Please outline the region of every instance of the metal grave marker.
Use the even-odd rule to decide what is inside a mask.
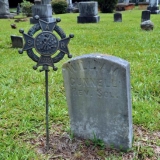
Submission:
[[[23,39],[24,37],[25,43],[22,50],[21,48],[18,53],[22,54],[24,50],[25,51],[26,51],[28,55],[33,61],[37,62],[37,64],[32,68],[36,70],[40,65],[43,68],[39,71],[45,71],[45,75],[46,99],[46,146],[47,152],[49,149],[49,136],[48,117],[48,110],[49,112],[48,103],[48,75],[49,67],[52,67],[55,72],[58,68],[53,65],[63,59],[64,55],[67,54],[70,59],[72,56],[69,51],[68,48],[68,44],[71,38],[75,37],[73,36],[75,35],[71,34],[67,38],[66,35],[63,31],[56,23],[61,21],[58,17],[55,22],[47,22],[40,19],[38,15],[34,17],[38,20],[38,23],[31,27],[28,32],[29,33],[25,34],[23,28],[18,31],[23,34]],[[33,47],[40,55],[40,57],[39,57],[32,51]],[[33,36],[38,30],[42,30],[43,31],[34,37]],[[60,36],[61,40],[59,40],[55,34],[52,32],[54,31]],[[59,53],[55,55],[55,54],[59,49]]]

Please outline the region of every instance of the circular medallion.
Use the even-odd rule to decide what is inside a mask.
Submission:
[[[36,38],[35,39],[35,48],[37,51],[38,52],[42,55],[45,56],[49,56],[53,54],[57,51],[59,46],[59,42],[56,36],[50,32],[43,32],[39,34],[38,34]]]

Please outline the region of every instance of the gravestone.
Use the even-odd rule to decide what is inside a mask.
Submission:
[[[150,10],[151,12],[151,14],[159,14],[160,12],[158,2],[158,0],[150,0],[149,3],[149,7],[148,5],[147,10]]]
[[[22,36],[11,35],[12,47],[15,48],[22,48],[23,46],[23,40]]]
[[[8,0],[0,0],[0,17],[1,19],[6,18],[12,18],[15,16],[12,14],[10,14],[9,7]]]
[[[132,147],[132,139],[133,135],[132,130],[132,121],[130,81],[130,66],[128,62],[120,58],[108,55],[109,56],[98,54],[89,54],[74,58],[63,65],[62,69],[67,100],[69,112],[71,129],[72,133],[76,136],[86,139],[93,139],[94,136],[99,139],[103,140],[107,144],[123,150],[125,150]]]
[[[78,2],[74,2],[73,4],[72,11],[74,13],[79,13],[79,3]]]
[[[67,0],[67,12],[69,13],[73,11],[73,7],[72,0]]]
[[[148,10],[144,10],[146,11],[142,11],[141,22],[143,22],[149,20],[150,20],[150,11]]]
[[[100,19],[100,17],[98,15],[98,3],[95,1],[90,1],[86,2],[79,2],[79,13],[80,13],[78,17],[77,18],[77,22],[80,23],[98,23]]]
[[[55,20],[52,16],[52,7],[50,1],[51,0],[45,0],[47,1],[43,0],[35,0],[34,3],[35,1],[35,5],[33,5],[32,10],[32,16],[34,17],[30,18],[30,22],[31,24],[35,24],[38,23],[38,20],[34,18],[37,14],[40,18],[41,19],[47,22],[54,22]]]
[[[120,13],[115,13],[114,16],[114,22],[122,22],[122,14]]]
[[[17,14],[18,16],[21,11],[20,3],[18,3],[17,8]]]

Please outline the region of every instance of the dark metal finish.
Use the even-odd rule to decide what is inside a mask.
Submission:
[[[66,37],[66,35],[63,31],[58,25],[57,27],[57,22],[58,22],[62,21],[58,18],[57,17],[56,22],[51,22],[49,23],[39,19],[39,23],[34,25],[28,32],[28,34],[25,34],[23,29],[20,29],[19,32],[22,33],[25,41],[25,44],[22,50],[19,50],[20,55],[21,53],[22,55],[23,51],[27,51],[28,56],[34,61],[38,63],[32,68],[36,69],[40,66],[46,66],[44,65],[50,66],[54,69],[52,70],[57,70],[57,69],[54,65],[54,63],[56,63],[63,59],[64,55],[67,54],[69,59],[70,58],[72,57],[68,49],[68,44],[70,40],[70,38],[72,38],[75,36],[72,34],[68,36],[70,37]],[[37,37],[33,37],[34,34],[41,29],[43,31],[36,36]],[[40,55],[40,57],[39,57],[33,52],[33,48],[37,49],[36,50]],[[61,40],[58,39],[56,35],[52,33],[54,31],[60,36]],[[59,53],[54,56],[53,56],[58,50],[60,51]],[[36,19],[40,18],[38,17],[40,16],[36,16]]]
[[[24,35],[23,36],[25,41],[25,43],[22,50],[21,48],[18,53],[22,54],[24,50],[25,51],[26,51],[28,55],[33,61],[37,62],[37,64],[32,68],[36,70],[40,65],[43,68],[39,71],[45,71],[45,75],[46,101],[46,146],[47,152],[49,149],[49,117],[48,112],[49,114],[49,108],[48,103],[49,105],[48,94],[48,78],[49,66],[53,68],[54,72],[58,69],[54,66],[54,63],[58,63],[63,58],[66,53],[70,59],[72,56],[69,51],[67,46],[70,40],[71,37],[72,39],[75,35],[71,34],[67,38],[66,35],[63,31],[58,25],[57,27],[57,22],[61,22],[60,18],[56,18],[56,22],[51,22],[49,23],[39,19],[39,16],[35,16],[35,19],[39,20],[39,23],[32,26],[28,32],[28,34],[25,34],[23,29],[20,29],[19,32]],[[37,56],[33,51],[33,47],[38,52],[40,56]],[[61,39],[59,40],[56,35],[51,32],[55,31],[58,34]],[[43,31],[34,37],[33,37],[35,33],[40,30],[42,30]],[[55,54],[59,49],[59,53],[55,55]]]
[[[48,71],[48,66],[46,66],[45,75],[45,80],[46,94],[46,148],[48,152],[49,148],[49,118],[48,113],[49,113],[48,98],[48,73],[49,69]]]

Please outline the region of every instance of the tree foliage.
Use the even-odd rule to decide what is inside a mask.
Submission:
[[[30,1],[23,0],[23,2],[21,4],[22,9],[22,13],[27,16],[27,17],[32,16],[32,9],[33,3],[28,2]]]
[[[53,12],[56,14],[61,14],[66,13],[67,8],[67,4],[66,0],[52,0],[51,4],[53,9]]]
[[[115,9],[116,5],[118,2],[118,0],[97,0],[99,5],[99,7],[102,13],[113,13],[114,9]]]

